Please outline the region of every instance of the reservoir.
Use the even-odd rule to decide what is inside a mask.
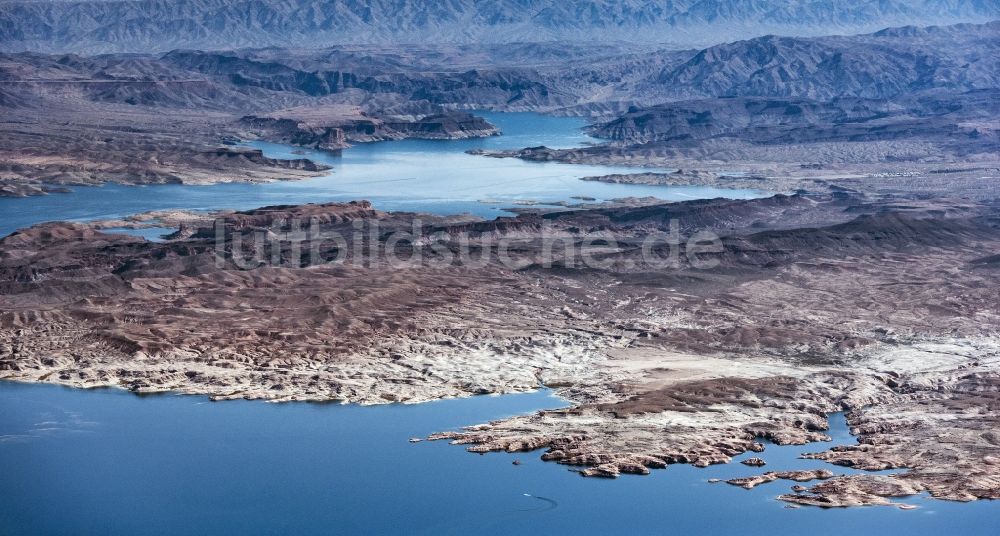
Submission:
[[[203,534],[367,534],[391,532],[413,534],[717,534],[773,534],[775,530],[801,534],[994,534],[1000,520],[1000,505],[987,501],[965,504],[916,497],[905,501],[920,507],[906,512],[892,506],[826,510],[808,507],[789,509],[774,497],[789,491],[794,482],[777,481],[749,490],[707,480],[751,475],[768,470],[827,468],[838,474],[852,471],[817,461],[797,459],[798,453],[828,449],[828,443],[786,447],[769,446],[758,455],[769,463],[762,469],[736,463],[700,469],[678,464],[645,476],[624,476],[615,480],[581,477],[566,466],[539,460],[540,452],[473,454],[444,442],[409,443],[408,438],[564,404],[549,392],[477,397],[420,404],[365,407],[325,404],[248,401],[209,402],[203,397],[175,395],[139,396],[119,390],[84,391],[56,386],[0,383],[0,534],[188,534],[196,527]],[[854,443],[841,415],[832,416],[834,444]]]
[[[503,135],[480,139],[458,140],[405,140],[359,144],[343,151],[342,155],[262,142],[250,143],[272,157],[311,159],[334,167],[327,176],[299,181],[285,181],[262,184],[244,184],[127,186],[110,184],[99,187],[76,187],[72,193],[20,198],[0,198],[0,236],[42,221],[110,219],[153,210],[176,209],[202,210],[227,209],[244,210],[268,205],[314,203],[368,199],[379,209],[424,212],[442,215],[469,213],[486,218],[511,214],[503,209],[527,203],[561,202],[580,203],[575,197],[589,197],[600,201],[618,198],[649,196],[671,201],[712,197],[747,198],[766,195],[758,191],[689,186],[658,186],[611,184],[578,180],[582,177],[656,170],[647,168],[528,162],[509,158],[501,159],[465,154],[472,149],[502,150],[542,145],[564,149],[598,141],[580,131],[585,123],[580,118],[549,117],[531,113],[479,113],[503,130]]]
[[[700,469],[679,464],[646,476],[624,476],[615,480],[579,477],[570,467],[540,461],[540,452],[476,455],[444,442],[409,443],[410,438],[566,404],[548,391],[404,405],[365,407],[310,403],[210,402],[204,397],[172,395],[139,396],[119,390],[78,390],[49,385],[27,385],[0,381],[0,534],[189,534],[195,529],[205,534],[346,534],[400,532],[411,534],[567,534],[772,534],[776,531],[813,535],[862,533],[947,534],[994,534],[1000,523],[1000,505],[986,501],[964,504],[913,497],[904,501],[919,508],[788,509],[777,498],[795,483],[781,480],[749,490],[707,480],[749,476],[765,471],[827,468],[840,475],[853,470],[797,457],[800,453],[828,449],[832,444],[780,447],[770,444],[760,455],[769,465],[756,469],[736,463]],[[582,120],[533,114],[482,114],[503,129],[504,136],[474,140],[440,141],[407,140],[359,145],[336,155],[256,142],[269,156],[312,158],[334,167],[329,175],[307,181],[246,184],[87,187],[70,193],[0,201],[0,236],[41,221],[105,219],[158,209],[247,209],[265,205],[371,199],[377,208],[446,214],[469,213],[488,218],[510,213],[503,209],[529,203],[576,202],[575,197],[607,199],[650,196],[668,200],[714,197],[745,198],[761,196],[763,192],[695,187],[638,186],[578,181],[583,176],[640,171],[636,168],[524,162],[465,154],[470,149],[513,149],[530,146],[571,147],[595,141],[581,133]],[[841,414],[831,416],[833,444],[854,443]],[[152,239],[169,228],[141,231]]]

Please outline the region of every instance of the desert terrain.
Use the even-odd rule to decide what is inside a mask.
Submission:
[[[959,169],[997,168],[997,88],[1000,84],[998,22],[947,26],[891,28],[865,35],[822,37],[762,37],[700,48],[575,42],[401,46],[337,44],[326,48],[254,48],[234,50],[192,50],[94,55],[18,51],[0,54],[0,194],[22,196],[64,191],[72,185],[186,183],[301,179],[324,172],[309,162],[272,161],[231,147],[246,140],[266,140],[336,151],[355,143],[406,138],[443,139],[496,135],[498,130],[467,110],[528,111],[589,117],[593,122],[590,133],[608,142],[594,147],[559,151],[533,147],[506,155],[545,161],[620,163],[710,171],[739,169],[750,175],[909,175]]]
[[[382,211],[366,200],[205,212],[174,210],[104,221],[42,223],[0,238],[0,380],[208,395],[212,400],[325,401],[372,405],[553,388],[570,406],[434,434],[477,453],[532,451],[593,478],[646,473],[675,464],[717,465],[752,450],[767,464],[765,440],[792,446],[827,440],[828,414],[844,411],[858,443],[807,454],[832,464],[827,472],[757,472],[729,483],[748,488],[780,480],[799,482],[780,498],[790,504],[829,507],[884,505],[920,493],[957,502],[1000,498],[1000,194],[999,23],[893,28],[863,35],[819,37],[811,30],[709,45],[457,42],[445,45],[323,43],[324,49],[280,40],[280,24],[258,48],[222,50],[206,39],[203,50],[157,46],[126,54],[136,39],[162,42],[159,23],[147,20],[135,35],[14,35],[0,58],[0,196],[59,195],[75,187],[105,184],[197,184],[307,180],[330,170],[308,159],[272,159],[244,144],[257,139],[337,153],[363,143],[411,138],[456,139],[503,134],[474,111],[530,111],[588,117],[595,143],[571,149],[540,147],[477,153],[480,157],[643,166],[658,170],[579,178],[609,183],[749,188],[774,195],[752,200],[707,199],[670,203],[651,198],[516,208],[517,215],[492,219]],[[18,1],[0,9],[0,23],[16,3],[38,20],[53,20],[65,8]],[[157,242],[107,229],[166,225],[178,231]],[[528,32],[546,18],[520,19],[508,13],[497,20]],[[553,39],[587,29],[542,25]],[[73,1],[83,11],[133,7]],[[840,475],[837,466],[893,473]],[[65,50],[64,39],[81,45],[88,56]],[[309,35],[330,36],[335,29],[323,24]],[[670,20],[705,16],[694,8]],[[920,14],[888,10],[901,21]],[[413,36],[441,30],[415,25]],[[477,21],[468,36],[493,26]]]
[[[845,410],[860,444],[812,455],[836,464],[868,469],[899,469],[893,476],[835,477],[782,500],[825,506],[890,503],[893,497],[926,491],[941,499],[996,498],[1000,449],[994,437],[999,348],[996,274],[1000,220],[995,202],[905,200],[839,193],[783,195],[748,201],[709,200],[628,208],[567,210],[486,221],[425,216],[414,234],[414,214],[378,212],[367,203],[276,207],[190,218],[183,234],[161,243],[100,232],[97,224],[50,223],[17,232],[0,241],[2,375],[7,379],[53,382],[81,387],[116,386],[139,392],[175,391],[210,395],[213,399],[322,400],[377,404],[555,387],[573,406],[433,436],[466,444],[475,452],[544,449],[543,457],[599,477],[643,472],[677,463],[722,464],[738,453],[762,450],[761,437],[786,445],[823,440],[827,413]],[[683,239],[648,242],[650,237],[673,232]],[[295,221],[316,223],[310,230],[282,226]],[[720,238],[706,245],[708,231]]]

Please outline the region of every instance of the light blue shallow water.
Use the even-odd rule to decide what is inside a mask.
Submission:
[[[470,213],[489,218],[504,214],[503,209],[518,201],[573,201],[572,196],[587,196],[602,200],[631,196],[652,196],[667,200],[715,197],[745,198],[764,195],[760,192],[699,187],[667,187],[621,185],[579,181],[580,177],[641,170],[635,168],[524,162],[516,159],[497,159],[465,154],[468,149],[514,149],[528,146],[573,147],[595,140],[582,133],[583,120],[575,118],[557,118],[528,113],[482,113],[503,129],[505,135],[481,139],[440,141],[410,140],[361,144],[344,151],[342,156],[274,144],[253,143],[268,155],[290,158],[311,158],[334,166],[330,175],[309,180],[256,184],[221,184],[206,186],[164,185],[140,187],[116,185],[76,188],[73,193],[23,198],[0,198],[0,236],[33,224],[54,219],[79,220],[114,218],[145,211],[178,208],[195,210],[248,209],[266,205],[370,199],[381,209],[427,212],[444,215]]]
[[[908,501],[921,507],[908,512],[887,506],[827,511],[815,508],[786,509],[775,497],[795,483],[779,481],[748,491],[706,479],[752,475],[759,471],[827,467],[842,473],[845,469],[795,457],[801,452],[826,448],[830,444],[784,447],[769,446],[762,455],[769,466],[759,469],[733,464],[702,469],[675,465],[647,476],[628,476],[612,480],[579,477],[565,466],[540,461],[538,453],[474,455],[443,442],[408,443],[410,437],[563,404],[547,392],[446,401],[410,406],[363,407],[299,403],[277,404],[242,401],[212,403],[201,397],[166,395],[141,397],[115,390],[82,391],[53,386],[0,383],[0,534],[467,534],[719,534],[995,534],[1000,518],[1000,504],[987,502],[964,504],[915,498]],[[835,444],[854,442],[840,416],[833,416]]]

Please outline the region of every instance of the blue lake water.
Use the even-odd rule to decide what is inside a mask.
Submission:
[[[918,534],[993,534],[1000,521],[1000,503],[958,504],[914,498],[920,509],[866,508],[845,510],[787,509],[774,498],[793,484],[779,481],[749,491],[706,480],[750,475],[760,471],[832,466],[796,458],[799,453],[829,446],[767,447],[767,468],[755,469],[736,464],[701,469],[678,465],[646,477],[628,476],[614,481],[582,478],[560,465],[541,462],[538,453],[473,455],[442,442],[410,444],[408,438],[564,404],[546,392],[434,402],[423,405],[366,407],[300,403],[281,404],[241,401],[211,403],[200,397],[164,395],[142,397],[114,390],[81,391],[53,386],[0,382],[0,534],[283,534],[392,533],[425,534],[594,533],[667,534],[795,532],[821,534],[884,532]],[[178,186],[77,188],[72,194],[0,200],[0,235],[45,220],[111,218],[154,209],[242,209],[271,204],[372,199],[379,208],[450,214],[467,212],[490,218],[520,200],[571,201],[574,195],[604,199],[645,195],[671,200],[699,197],[750,197],[764,194],[754,191],[615,185],[578,181],[578,177],[630,170],[626,168],[533,163],[466,155],[468,148],[501,149],[540,145],[571,147],[592,141],[580,132],[580,120],[523,114],[483,114],[504,129],[505,136],[479,140],[391,142],[359,145],[338,156],[306,151],[305,155],[334,165],[331,175],[307,181],[249,185]],[[837,443],[853,442],[840,417],[835,417],[833,434]],[[269,154],[299,157],[291,147],[257,143]],[[141,230],[151,240],[170,229]]]
[[[396,533],[417,534],[564,534],[778,534],[995,534],[1000,518],[1000,504],[988,502],[961,504],[916,497],[907,501],[921,508],[909,511],[886,507],[826,510],[815,508],[788,509],[774,497],[789,490],[793,482],[776,481],[749,491],[707,479],[752,475],[759,471],[827,467],[838,473],[850,471],[820,462],[796,459],[799,453],[829,447],[827,443],[795,447],[769,446],[761,455],[769,466],[759,469],[733,464],[700,469],[675,465],[647,476],[627,476],[614,480],[581,477],[564,466],[540,461],[538,453],[476,455],[444,442],[408,443],[410,437],[563,404],[547,392],[441,401],[426,404],[367,407],[301,403],[272,404],[254,401],[209,402],[201,397],[173,395],[139,396],[116,390],[83,391],[55,386],[0,383],[0,534],[362,534]],[[834,444],[853,443],[841,416],[833,416]]]
[[[266,205],[370,199],[379,209],[415,211],[442,214],[472,213],[489,219],[506,213],[502,210],[520,201],[559,201],[580,202],[571,198],[581,195],[602,200],[631,196],[651,196],[667,200],[719,197],[742,198],[761,196],[762,192],[701,187],[672,187],[610,184],[580,181],[581,177],[650,169],[527,162],[515,159],[497,159],[465,154],[469,149],[511,149],[541,145],[558,148],[573,147],[595,141],[580,130],[584,123],[581,119],[549,117],[530,113],[483,113],[486,118],[503,129],[503,136],[468,140],[408,140],[361,144],[343,151],[342,156],[275,144],[252,143],[268,155],[289,158],[309,158],[334,166],[330,175],[307,180],[256,184],[219,184],[207,186],[163,185],[141,187],[116,185],[74,188],[73,193],[23,198],[0,198],[0,236],[32,224],[55,219],[80,220],[115,218],[144,211],[178,208],[196,210],[257,208]]]

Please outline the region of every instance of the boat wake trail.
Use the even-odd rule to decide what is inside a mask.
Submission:
[[[552,510],[558,507],[558,503],[554,500],[549,498],[540,496],[536,496],[526,493],[522,494],[526,497],[531,497],[547,503],[547,505],[540,508],[525,510],[526,511],[545,511]]]

